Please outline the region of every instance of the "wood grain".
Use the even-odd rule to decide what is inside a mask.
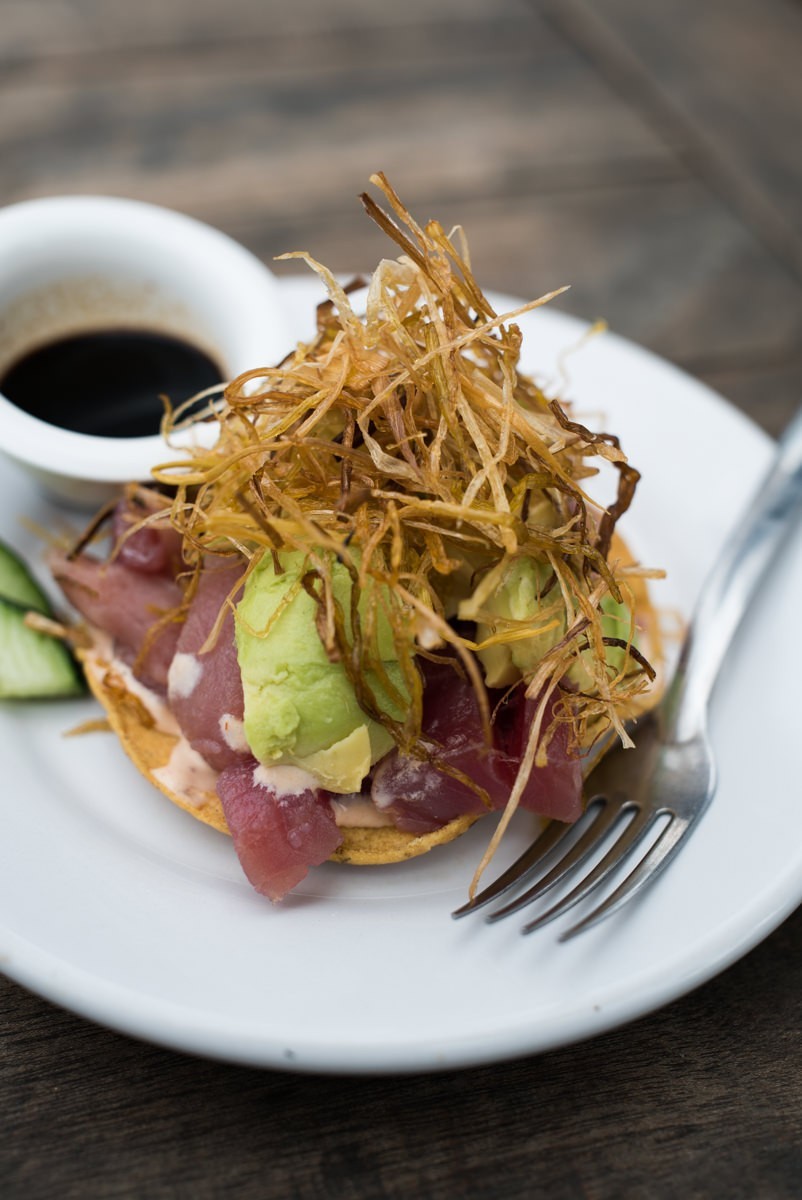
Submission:
[[[439,0],[435,8],[429,0],[407,0],[402,4],[377,4],[372,0],[339,0],[335,5],[316,0],[295,0],[291,5],[267,0],[228,0],[223,10],[218,0],[142,0],[134,5],[125,0],[42,0],[34,6],[23,0],[3,0],[3,46],[0,58],[9,61],[90,53],[95,55],[118,49],[149,50],[172,45],[193,53],[201,46],[251,42],[254,38],[270,40],[290,34],[308,36],[345,30],[359,35],[379,29],[391,34],[409,26],[423,27],[436,21],[451,27],[486,27],[499,21],[517,21],[524,29],[532,19],[531,7],[523,0],[493,0],[492,8],[485,0]]]
[[[412,202],[448,188],[455,195],[522,193],[541,182],[552,190],[562,177],[582,187],[597,169],[604,178],[677,174],[673,156],[572,50],[532,17],[522,31],[520,21],[489,23],[481,29],[432,23],[424,28],[401,27],[389,37],[383,29],[274,37],[240,45],[202,46],[189,56],[179,46],[153,55],[127,48],[99,55],[33,61],[0,79],[0,153],[6,166],[4,186],[8,200],[58,189],[116,191],[181,207],[211,221],[227,224],[232,213],[267,229],[290,210],[305,212],[318,225],[352,205],[355,192],[377,168],[403,177]],[[552,114],[549,120],[531,119],[543,111]]]
[[[532,0],[533,5],[582,50],[619,93],[636,105],[661,136],[672,140],[689,169],[705,181],[717,197],[757,231],[768,247],[802,279],[802,212],[799,204],[802,134],[802,81],[797,65],[802,35],[802,14],[793,0],[779,0],[767,6],[756,0],[714,0],[701,6],[689,0],[667,6],[655,0],[639,5],[623,0],[591,5],[585,0]]]
[[[748,0],[708,0],[703,5],[690,0],[674,0],[670,7],[653,0],[634,5],[627,0],[600,0],[593,8],[637,56],[665,97],[678,109],[722,163],[746,183],[756,185],[796,234],[802,238],[802,207],[799,202],[802,185],[802,73],[799,69],[799,49],[802,42],[802,8],[792,0],[764,5]]]

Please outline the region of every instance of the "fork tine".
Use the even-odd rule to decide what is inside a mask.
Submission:
[[[560,935],[559,941],[566,941],[597,924],[620,909],[665,868],[677,852],[692,821],[673,815],[671,820],[643,857],[617,888],[606,899],[579,922]]]
[[[452,913],[452,917],[459,918],[480,908],[503,894],[520,881],[524,881],[537,867],[540,863],[570,830],[572,826],[556,821],[550,821],[533,842],[519,857],[516,861],[491,884],[481,892]]]
[[[588,857],[617,821],[630,805],[619,802],[612,802],[605,796],[595,798],[586,811],[595,805],[598,811],[580,837],[552,868],[525,892],[500,909],[489,915],[487,920],[492,923],[518,911],[543,895],[562,880],[574,868]]]
[[[530,933],[561,915],[583,899],[592,891],[601,884],[634,848],[646,833],[660,814],[638,809],[630,822],[603,857],[596,865],[577,885],[550,908],[522,928],[522,933]]]

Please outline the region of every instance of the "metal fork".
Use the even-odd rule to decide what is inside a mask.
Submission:
[[[527,907],[561,883],[580,875],[579,880],[565,895],[523,927],[524,934],[540,928],[599,890],[620,866],[635,864],[614,890],[576,924],[560,935],[563,942],[620,910],[671,862],[709,805],[716,788],[716,765],[706,726],[709,701],[718,672],[746,608],[790,528],[802,495],[802,410],[786,428],[767,476],[724,546],[718,561],[705,581],[673,675],[662,701],[650,714],[634,724],[635,749],[612,749],[593,770],[586,786],[588,806],[575,827],[551,820],[531,846],[496,881],[451,915],[459,918],[486,905],[538,874],[536,883],[487,918],[491,923]],[[604,849],[602,856],[582,876],[579,870]]]

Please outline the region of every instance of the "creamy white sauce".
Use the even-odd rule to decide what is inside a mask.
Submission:
[[[196,807],[203,807],[208,801],[208,793],[215,791],[218,774],[190,745],[182,735],[176,742],[172,750],[170,758],[165,765],[152,771],[152,775],[158,782]]]
[[[268,766],[260,763],[253,771],[254,782],[269,789],[280,799],[292,795],[297,795],[304,791],[313,791],[318,789],[320,785],[316,777],[298,767],[290,765],[284,765]]]
[[[424,649],[432,650],[443,645],[443,638],[439,631],[428,621],[422,615],[418,614],[416,618],[415,627],[415,634],[418,644]]]
[[[369,827],[374,828],[390,826],[394,823],[387,815],[379,811],[369,798],[361,795],[332,797],[331,806],[334,813],[336,824],[340,827]]]
[[[237,752],[247,752],[249,747],[245,733],[243,720],[235,717],[229,713],[225,713],[220,717],[219,724],[221,735],[226,744],[233,750]]]
[[[183,699],[188,698],[196,688],[203,674],[203,665],[196,655],[184,653],[175,653],[168,674],[168,695]]]
[[[109,669],[119,679],[125,690],[135,696],[143,705],[160,731],[177,737],[181,736],[180,728],[165,699],[144,685],[136,678],[128,664],[112,656],[111,641],[104,635],[94,636],[92,650],[86,652],[87,667],[93,670],[96,675],[102,675]]]
[[[260,764],[254,771],[254,782],[270,789],[280,801],[308,790],[313,791],[320,787],[320,783],[312,774],[292,765],[267,766]],[[379,811],[369,798],[358,794],[332,797],[330,801],[336,824],[340,827],[383,827],[393,824],[391,819]]]

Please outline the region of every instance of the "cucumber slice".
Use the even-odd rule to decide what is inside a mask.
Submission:
[[[29,628],[25,623],[25,617],[30,608],[0,596],[0,699],[24,699],[66,697],[82,694],[85,689],[82,677],[68,647],[57,639]]]
[[[21,558],[6,544],[0,541],[0,597],[13,601],[21,605],[49,616],[53,615],[51,606],[46,595],[38,584]]]

